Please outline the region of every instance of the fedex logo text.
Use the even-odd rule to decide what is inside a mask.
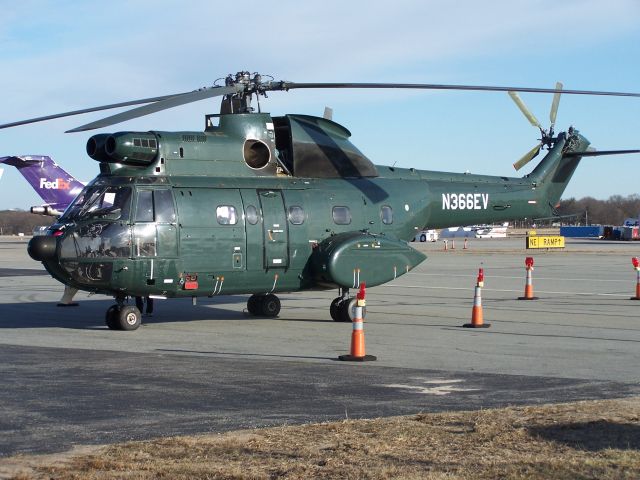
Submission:
[[[40,178],[40,188],[43,189],[67,190],[71,189],[70,188],[70,181],[66,181],[62,178],[58,178],[53,181],[49,181],[45,178]]]

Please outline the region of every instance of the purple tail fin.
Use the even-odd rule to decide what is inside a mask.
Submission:
[[[49,156],[30,155],[28,156],[12,156],[0,157],[0,163],[2,163],[16,167],[43,200],[45,204],[50,206],[56,210],[62,211],[68,206],[85,185],[76,179],[59,166]]]

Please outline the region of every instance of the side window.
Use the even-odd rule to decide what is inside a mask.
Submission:
[[[259,219],[257,210],[255,206],[251,205],[250,205],[246,207],[245,215],[246,213],[246,219],[249,224],[253,225],[257,224]]]
[[[389,206],[382,206],[381,209],[381,219],[383,224],[388,225],[393,223],[393,211],[391,207]]]
[[[234,206],[226,205],[221,205],[216,208],[216,215],[218,223],[222,225],[233,225],[237,224],[237,214],[236,210]]]
[[[164,189],[162,190],[156,190],[153,192],[154,196],[155,218],[156,221],[162,223],[175,223],[176,219],[175,206],[174,208],[173,198],[171,190]]]
[[[300,225],[304,223],[305,216],[304,209],[299,206],[291,206],[288,210],[288,218],[291,223],[295,225]]]
[[[153,191],[149,190],[142,190],[138,192],[138,198],[136,215],[135,220],[137,222],[154,222],[153,199]]]
[[[153,222],[154,220],[160,223],[173,223],[177,220],[171,191],[167,189],[161,190],[142,190],[138,191],[138,201],[135,222]]]
[[[334,222],[339,225],[347,225],[351,223],[351,214],[349,208],[346,206],[335,206],[332,210],[332,214]]]

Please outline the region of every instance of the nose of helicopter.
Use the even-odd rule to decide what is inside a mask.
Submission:
[[[56,237],[50,236],[35,236],[29,241],[28,248],[28,253],[35,261],[45,261],[51,259],[55,256],[57,243],[56,241]]]

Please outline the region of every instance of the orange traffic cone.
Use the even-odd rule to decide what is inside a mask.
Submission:
[[[477,282],[474,293],[474,300],[472,312],[472,317],[471,322],[463,325],[464,328],[488,328],[492,325],[483,322],[483,313],[481,297],[481,290],[484,284],[484,276],[483,269],[480,267],[478,275]]]
[[[640,300],[640,262],[638,258],[636,257],[632,257],[632,263],[637,273],[636,289],[636,293],[635,297],[630,297],[631,300]]]
[[[365,350],[365,341],[363,323],[363,310],[366,304],[365,299],[365,284],[363,281],[360,285],[360,289],[357,295],[357,303],[355,309],[355,314],[352,323],[353,327],[351,339],[350,355],[340,355],[338,360],[347,361],[355,361],[360,362],[377,360],[377,357],[370,355],[366,355]]]
[[[538,298],[533,295],[532,272],[534,267],[533,266],[534,262],[532,257],[527,257],[525,261],[526,271],[526,277],[525,292],[523,297],[518,297],[518,300],[537,300]]]

